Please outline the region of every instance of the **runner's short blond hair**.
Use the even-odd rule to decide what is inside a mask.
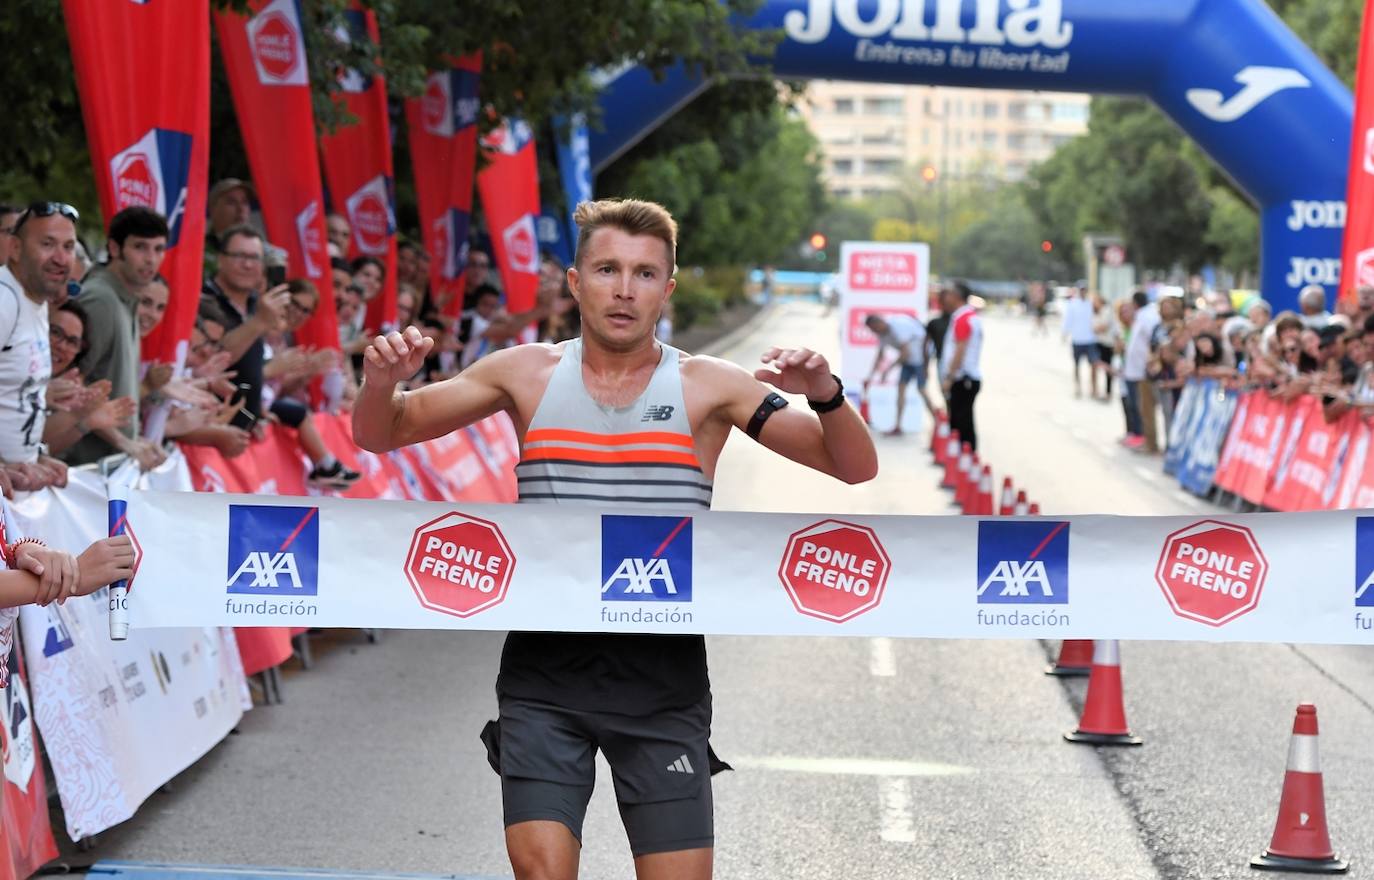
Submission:
[[[592,233],[601,228],[614,228],[631,235],[649,235],[659,238],[667,245],[670,273],[676,271],[677,224],[668,211],[657,203],[633,199],[604,199],[581,202],[574,211],[574,221],[579,228],[577,251],[574,262],[578,265]]]

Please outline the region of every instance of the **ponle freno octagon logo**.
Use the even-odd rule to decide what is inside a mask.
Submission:
[[[505,598],[515,563],[515,557],[498,526],[492,522],[458,512],[451,512],[422,525],[415,531],[405,565],[405,574],[422,606],[434,611],[465,618],[497,605]]]
[[[1250,528],[1214,520],[1204,520],[1174,532],[1166,538],[1156,570],[1156,580],[1176,615],[1205,624],[1219,627],[1253,610],[1259,603],[1269,567]]]
[[[891,566],[890,560],[876,534],[871,528],[829,518],[790,535],[779,571],[780,579],[798,613],[840,623],[879,606]]]
[[[134,152],[124,156],[115,170],[116,205],[121,209],[132,206],[159,207],[159,190],[156,178],[147,155],[141,152]]]
[[[298,49],[294,27],[283,12],[271,12],[261,18],[261,22],[253,36],[253,51],[260,65],[267,74],[278,79],[286,79],[296,65]]]

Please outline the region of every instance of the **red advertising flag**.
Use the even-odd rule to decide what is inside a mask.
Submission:
[[[44,772],[37,733],[32,717],[32,708],[21,651],[13,650],[7,661],[11,671],[9,686],[3,690],[3,729],[0,734],[3,745],[3,828],[9,851],[8,862],[0,866],[0,877],[28,878],[58,854],[50,823]]]
[[[1344,299],[1353,296],[1356,285],[1374,284],[1374,17],[1366,6],[1358,52],[1352,144],[1348,173],[1346,202],[1347,210],[1343,241],[1339,296]]]
[[[393,162],[385,80],[380,74],[367,80],[351,70],[342,78],[343,104],[357,122],[320,136],[320,144],[333,210],[346,216],[352,229],[348,257],[368,256],[380,259],[386,267],[382,292],[369,303],[365,326],[370,332],[396,325],[397,252]],[[354,40],[367,39],[375,46],[380,40],[374,13],[355,9],[346,13]]]
[[[496,262],[499,266],[508,309],[512,314],[534,308],[538,286],[539,252],[535,222],[541,211],[535,143],[530,128],[522,119],[511,118],[484,139],[482,144],[488,165],[476,176]]]
[[[296,335],[299,343],[318,348],[339,348],[339,344],[326,243],[325,214],[305,46],[302,37],[302,17],[298,0],[250,0],[247,17],[230,12],[215,12],[215,22],[232,96],[269,240],[288,253],[288,277],[310,279],[321,293],[317,310]]]
[[[122,208],[142,204],[153,208],[169,219],[169,248],[162,270],[172,293],[163,322],[142,345],[144,359],[172,362],[184,357],[200,296],[206,208],[209,143],[210,67],[209,9],[206,3],[112,3],[107,0],[64,0],[63,7],[98,194],[106,222]]]
[[[430,260],[430,289],[443,314],[456,315],[462,310],[476,159],[481,53],[458,59],[452,68],[430,74],[423,97],[406,100],[406,113],[421,227]]]

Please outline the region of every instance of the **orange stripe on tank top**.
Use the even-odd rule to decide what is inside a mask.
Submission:
[[[700,469],[700,463],[694,454],[686,452],[678,452],[651,450],[591,450],[569,447],[543,447],[535,449],[525,449],[521,461],[560,460],[631,465],[640,464],[677,464],[690,466]]]
[[[607,446],[618,446],[640,444],[655,444],[681,446],[690,448],[694,445],[691,435],[668,432],[642,432],[618,434],[601,434],[574,430],[550,428],[540,428],[527,431],[525,438],[525,443],[551,442],[580,443]]]

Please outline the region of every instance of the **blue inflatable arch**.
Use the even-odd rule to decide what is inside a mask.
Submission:
[[[1338,282],[1353,109],[1352,94],[1261,0],[769,0],[744,26],[784,31],[771,67],[778,77],[1147,95],[1197,142],[1251,198],[1261,211],[1261,292],[1278,308],[1295,308],[1298,290],[1308,283],[1322,284],[1333,300]],[[599,171],[699,93],[705,85],[679,68],[657,83],[643,67],[608,74],[602,92],[603,130],[591,133],[592,167]]]

